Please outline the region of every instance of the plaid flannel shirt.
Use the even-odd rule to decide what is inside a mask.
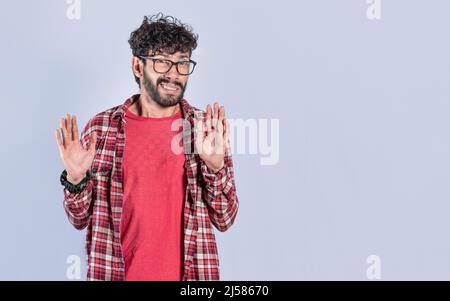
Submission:
[[[99,113],[89,120],[79,138],[83,146],[87,145],[91,132],[97,131],[96,153],[90,169],[92,175],[82,192],[74,194],[64,188],[64,208],[70,222],[75,228],[80,230],[87,227],[86,241],[87,261],[87,280],[124,280],[124,263],[120,235],[120,227],[123,199],[123,171],[121,165],[125,143],[124,118],[125,110],[140,96],[137,94],[127,99],[123,104]],[[194,134],[192,130],[194,126],[194,115],[206,119],[206,113],[190,105],[184,98],[181,102],[183,118],[183,148],[191,151],[191,153],[185,151],[185,167],[187,178],[187,184],[184,202],[183,222],[184,226],[184,239],[183,281],[198,280],[219,280],[219,261],[215,237],[212,225],[222,232],[228,229],[234,222],[238,209],[238,200],[236,192],[231,154],[228,150],[225,155],[225,167],[215,174],[193,150]]]

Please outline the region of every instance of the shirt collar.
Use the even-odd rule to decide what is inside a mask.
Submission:
[[[123,104],[118,106],[117,108],[112,114],[113,119],[120,117],[120,121],[124,119],[124,115],[126,111],[131,105],[132,104],[139,99],[140,94],[136,94],[126,99],[126,100]],[[187,120],[192,124],[193,124],[194,111],[194,108],[188,103],[186,99],[183,98],[180,103],[181,104],[182,114],[183,118]]]

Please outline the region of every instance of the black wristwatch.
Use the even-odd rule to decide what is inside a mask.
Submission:
[[[86,185],[91,176],[89,171],[86,172],[86,176],[84,177],[82,181],[75,185],[71,183],[67,180],[67,171],[65,170],[64,169],[60,177],[60,181],[63,186],[71,193],[78,193],[82,191]]]

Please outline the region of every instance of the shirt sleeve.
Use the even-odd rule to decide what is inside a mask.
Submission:
[[[204,197],[203,198],[206,203],[211,221],[218,230],[222,232],[230,228],[234,221],[237,214],[239,203],[236,191],[232,159],[230,154],[226,154],[224,158],[224,167],[216,173],[208,167],[204,161],[200,159],[202,179],[204,183],[203,192]]]

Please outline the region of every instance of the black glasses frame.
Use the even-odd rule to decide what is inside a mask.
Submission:
[[[155,58],[150,56],[138,56],[139,58],[147,60],[152,60],[153,62],[153,70],[158,73],[163,74],[169,72],[173,66],[174,64],[176,67],[176,69],[179,74],[184,75],[188,75],[192,74],[194,70],[197,63],[198,62],[196,62],[192,60],[175,62],[168,59],[159,58]],[[164,72],[160,72],[155,69],[155,61],[165,61],[170,62],[170,66],[168,70]],[[193,64],[192,70],[188,73],[184,73],[180,72],[178,67],[180,63],[186,63],[184,62],[189,62]]]

